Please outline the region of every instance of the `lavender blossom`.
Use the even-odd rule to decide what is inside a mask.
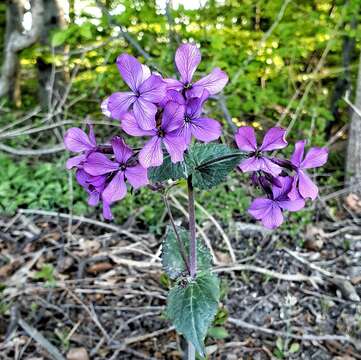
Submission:
[[[157,111],[156,104],[162,101],[166,94],[166,85],[162,78],[158,75],[152,75],[149,69],[146,65],[142,65],[137,59],[130,55],[126,54],[122,54],[117,59],[117,64],[120,74],[131,90],[130,92],[118,92],[114,93],[109,97],[104,100],[101,106],[102,110],[105,115],[116,119],[121,120],[123,115],[127,113],[132,108],[134,115],[142,129],[149,130],[155,128],[155,115]]]
[[[122,128],[127,134],[134,136],[150,136],[151,138],[139,152],[139,163],[145,168],[159,166],[163,163],[163,155],[162,146],[163,144],[170,156],[173,163],[175,163],[183,160],[184,151],[186,150],[187,146],[183,136],[178,135],[178,130],[182,123],[183,119],[184,110],[183,106],[175,102],[169,101],[165,108],[161,120],[159,119],[157,124],[152,130],[145,130],[141,129],[134,116],[130,113],[123,117]]]
[[[106,219],[112,219],[112,214],[110,210],[111,204],[124,198],[127,192],[126,180],[131,184],[133,188],[137,189],[148,184],[147,170],[142,166],[132,159],[134,154],[130,147],[127,146],[122,138],[118,137],[114,137],[111,142],[115,157],[115,161],[110,160],[106,155],[98,152],[94,152],[89,155],[84,165],[85,172],[95,177],[107,175],[107,184],[101,194],[101,196],[103,203],[103,214]]]
[[[285,134],[286,130],[276,127],[269,129],[266,133],[263,140],[262,145],[258,148],[255,132],[253,128],[248,126],[244,126],[239,128],[235,136],[235,140],[239,150],[250,153],[250,157],[244,160],[239,164],[239,168],[244,172],[262,171],[270,174],[275,177],[279,175],[282,171],[282,167],[273,162],[271,158],[267,157],[262,153],[284,148],[288,145],[285,139]]]
[[[262,221],[262,223],[266,228],[273,229],[279,226],[283,223],[283,210],[293,211],[297,211],[303,208],[306,202],[301,197],[291,200],[289,197],[289,193],[292,188],[293,179],[290,177],[279,177],[278,179],[282,186],[280,187],[274,185],[272,188],[272,192],[269,198],[258,198],[254,200],[247,211],[255,218]]]
[[[295,149],[293,154],[291,157],[291,163],[294,167],[296,171],[290,196],[293,199],[297,198],[300,194],[304,199],[309,198],[315,200],[318,195],[318,187],[312,181],[307,173],[307,169],[316,168],[322,166],[327,162],[328,154],[328,150],[325,148],[314,147],[309,150],[304,157],[304,150],[306,142],[305,140],[299,141],[295,144]]]
[[[192,81],[194,73],[201,61],[201,54],[198,48],[192,44],[182,44],[177,50],[175,56],[175,62],[180,75],[180,80],[172,79],[164,79],[168,86],[168,90],[173,89],[179,91],[184,91],[187,97],[201,97],[203,90],[207,90],[210,95],[214,95],[220,92],[228,82],[228,75],[219,68],[214,68],[210,74],[193,83]]]

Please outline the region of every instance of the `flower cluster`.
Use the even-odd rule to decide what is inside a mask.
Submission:
[[[264,136],[261,146],[257,146],[256,136],[253,128],[248,126],[240,127],[235,136],[236,143],[239,149],[249,154],[248,158],[242,161],[239,166],[242,172],[252,172],[252,183],[263,190],[265,193],[266,197],[256,198],[251,204],[248,211],[256,220],[261,220],[263,225],[268,228],[273,229],[281,225],[283,221],[283,211],[297,211],[301,209],[305,206],[305,200],[308,198],[315,200],[318,194],[318,189],[307,173],[308,169],[316,168],[325,164],[328,156],[328,152],[326,148],[321,148],[313,147],[304,155],[306,141],[300,141],[296,142],[294,151],[290,160],[280,159],[269,153],[285,148],[288,144],[285,138],[286,130],[276,127],[269,129]]]
[[[217,67],[211,73],[197,81],[193,81],[193,76],[201,60],[201,53],[195,45],[183,44],[176,50],[175,63],[181,79],[163,78],[160,74],[151,72],[149,68],[130,55],[122,54],[117,58],[116,63],[121,76],[130,89],[125,92],[115,92],[103,101],[101,105],[102,112],[107,116],[120,121],[122,130],[128,135],[149,138],[139,152],[134,153],[121,137],[114,137],[111,141],[111,145],[97,145],[92,127],[89,123],[89,134],[78,128],[68,129],[63,140],[68,150],[80,154],[68,160],[67,169],[76,168],[76,179],[89,195],[88,204],[95,207],[101,201],[103,205],[103,216],[107,219],[113,219],[110,207],[113,203],[120,200],[126,195],[127,189],[126,182],[136,189],[148,185],[147,168],[163,164],[163,148],[169,153],[171,161],[175,163],[183,160],[184,154],[193,138],[207,143],[221,137],[221,127],[220,122],[202,115],[204,102],[211,96],[220,92],[228,81],[228,76]]]
[[[102,112],[107,116],[120,121],[121,129],[130,136],[146,138],[144,145],[140,150],[135,152],[118,136],[113,137],[109,145],[97,145],[92,125],[88,124],[89,134],[78,128],[70,128],[65,135],[64,142],[67,149],[78,154],[67,161],[67,169],[76,168],[76,179],[89,195],[88,204],[95,207],[100,201],[103,205],[103,217],[112,220],[111,205],[125,197],[128,183],[134,190],[148,185],[147,168],[161,166],[164,156],[163,151],[167,152],[173,164],[181,161],[193,138],[206,143],[216,140],[221,136],[222,128],[219,122],[203,115],[203,106],[209,97],[220,92],[228,81],[228,76],[218,68],[213,69],[210,74],[196,81],[192,79],[201,59],[201,53],[195,45],[183,44],[177,50],[175,56],[175,64],[180,75],[179,79],[163,78],[160,74],[151,72],[149,68],[130,55],[122,54],[117,58],[116,63],[121,76],[130,89],[125,92],[115,92],[103,101],[101,105]],[[250,155],[238,165],[243,172],[252,172],[252,183],[265,191],[266,197],[258,198],[253,201],[249,209],[251,215],[262,222],[265,227],[273,229],[283,223],[283,211],[297,211],[304,207],[306,198],[316,199],[318,192],[317,187],[312,181],[307,173],[308,169],[322,166],[327,160],[327,150],[323,148],[312,148],[304,155],[305,141],[298,141],[290,161],[273,156],[272,152],[286,147],[285,130],[277,127],[268,130],[260,146],[257,145],[256,136],[253,127],[245,126],[238,129],[235,138],[238,149]]]

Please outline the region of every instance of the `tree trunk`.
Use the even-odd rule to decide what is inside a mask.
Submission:
[[[13,87],[15,77],[18,66],[18,53],[22,50],[34,44],[38,39],[42,25],[43,7],[43,0],[31,0],[32,26],[29,32],[23,33],[15,29],[8,36],[8,40],[4,48],[4,58],[1,71],[0,86],[0,97],[8,95],[9,91]],[[12,2],[19,2],[16,0],[12,0]]]
[[[66,80],[63,69],[55,69],[52,63],[47,61],[45,57],[38,56],[37,61],[38,75],[39,85],[39,99],[41,106],[45,109],[50,107],[53,102],[57,102],[61,97],[63,93]],[[55,30],[64,28],[66,24],[64,13],[60,0],[47,0],[44,4],[44,14],[42,31],[40,37],[40,41],[42,45],[50,48],[50,34]],[[58,47],[63,51],[64,51],[64,47]]]
[[[347,186],[357,186],[356,191],[352,190],[350,191],[356,193],[360,198],[361,194],[361,117],[354,111],[352,115],[349,129],[348,142],[347,154],[346,169],[346,182]],[[358,77],[356,87],[356,92],[355,107],[361,111],[361,52],[360,56],[358,72]]]
[[[24,13],[24,4],[22,0],[16,1],[10,1],[7,8],[6,15],[6,23],[5,44],[8,44],[9,41],[13,32],[16,31],[20,33],[23,31],[22,22],[23,17]],[[9,86],[8,95],[10,102],[14,104],[16,107],[20,107],[21,103],[20,75],[20,61],[17,55],[16,57],[13,68],[12,80]]]

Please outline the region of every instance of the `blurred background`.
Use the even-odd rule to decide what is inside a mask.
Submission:
[[[110,136],[121,132],[118,122],[107,118],[100,111],[100,102],[113,92],[126,89],[115,65],[116,56],[125,51],[165,76],[175,76],[174,53],[179,44],[187,41],[196,43],[201,48],[202,58],[197,77],[218,66],[228,73],[230,80],[223,93],[207,102],[206,111],[222,122],[224,129],[222,141],[231,144],[236,126],[251,125],[260,133],[275,125],[287,128],[289,144],[299,139],[307,139],[312,146],[328,146],[330,150],[329,162],[314,174],[320,187],[320,198],[298,213],[288,215],[288,220],[274,236],[264,231],[245,212],[253,194],[246,177],[234,172],[227,183],[197,194],[198,231],[204,239],[215,243],[214,253],[220,265],[244,258],[270,243],[274,251],[285,242],[321,255],[325,245],[334,235],[324,236],[325,232],[348,228],[350,237],[342,235],[328,251],[325,262],[346,254],[353,269],[360,258],[358,240],[352,237],[360,233],[361,125],[361,74],[357,80],[360,65],[361,0],[207,0],[7,0],[0,3],[0,52],[2,63],[0,78],[0,206],[2,234],[0,277],[13,279],[5,286],[11,288],[19,279],[12,278],[31,256],[36,258],[28,270],[36,264],[31,282],[48,284],[64,281],[111,272],[115,265],[126,268],[126,278],[135,274],[132,266],[149,269],[151,265],[130,264],[116,258],[107,258],[101,251],[114,241],[103,232],[111,231],[126,237],[132,232],[141,240],[149,241],[147,252],[157,254],[159,242],[168,221],[161,196],[145,188],[114,206],[115,222],[111,225],[103,223],[100,209],[88,207],[86,195],[76,183],[73,174],[65,170],[65,162],[69,155],[64,150],[62,138],[66,129],[73,126],[85,127],[86,119],[92,120],[99,141],[107,142]],[[322,330],[334,332],[348,326],[360,334],[361,315],[351,307],[352,320],[342,315],[342,326],[333,322]],[[107,338],[90,319],[93,328],[83,340],[92,358],[109,358],[96,352],[104,346],[93,342],[95,334]],[[65,353],[71,346],[69,334],[75,326],[63,319],[67,333],[59,332],[52,341]],[[186,215],[184,193],[178,192],[170,198],[175,217],[180,220]],[[51,292],[42,298],[66,312],[83,307],[72,296],[67,299],[76,303],[64,310],[64,301]],[[0,308],[7,324],[12,319],[11,310],[18,295],[10,292]],[[254,289],[245,272],[232,280],[249,295]],[[235,298],[229,310],[239,315],[251,304]],[[91,299],[115,306],[105,293],[98,292]],[[282,264],[281,254],[271,260],[279,271],[294,269]],[[32,314],[45,304],[25,297],[22,301],[33,304]],[[48,330],[52,321],[47,313],[41,313],[40,319]],[[159,356],[151,352],[155,358],[168,358],[169,351],[162,344]],[[136,324],[150,333],[158,329],[158,325]],[[154,286],[168,287],[169,281],[158,276]],[[105,309],[103,315],[98,315],[103,324],[112,320]],[[119,358],[137,358],[136,354],[118,354]],[[346,265],[335,261],[331,264],[338,270]],[[266,267],[267,258],[260,257],[258,264]],[[97,258],[91,265],[85,261],[94,254]],[[277,351],[285,353],[281,338]],[[252,320],[260,325],[264,324],[263,317]],[[282,299],[289,290],[281,287]],[[290,155],[294,148],[290,145],[285,154]],[[164,306],[163,294],[156,300]],[[257,280],[268,282],[264,274]],[[29,316],[35,325],[40,320]],[[327,311],[319,303],[315,308]],[[3,324],[3,334],[10,329]],[[273,311],[265,307],[265,315]],[[263,293],[271,292],[265,287]]]

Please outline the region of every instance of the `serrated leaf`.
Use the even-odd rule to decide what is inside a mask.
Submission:
[[[190,147],[186,156],[185,160],[189,170],[188,170],[192,175],[192,180],[193,186],[202,189],[208,189],[224,181],[227,176],[240,162],[243,157],[242,153],[223,144],[209,143],[211,144],[195,144]]]
[[[187,170],[186,164],[184,162],[172,163],[169,155],[165,155],[164,158],[163,164],[157,167],[153,167],[149,169],[148,173],[149,179],[153,182],[160,182],[165,181],[170,179],[177,180],[182,178],[186,179],[188,175]]]
[[[203,272],[198,274],[195,280],[191,280],[185,287],[179,284],[172,288],[169,293],[167,303],[167,316],[173,324],[178,332],[182,333],[187,340],[192,343],[196,350],[201,356],[205,356],[204,341],[209,326],[212,322],[217,311],[219,298],[219,281],[216,275],[209,272]]]
[[[170,225],[167,229],[165,238],[162,247],[162,262],[163,268],[170,278],[175,279],[187,270],[183,260],[180,250],[179,244],[173,229]],[[198,240],[197,243],[197,265],[199,271],[210,270],[212,263],[212,258],[210,253],[208,249],[202,242]],[[177,227],[177,231],[181,240],[184,245],[185,251],[187,255],[189,252],[189,235],[187,230],[181,227]]]
[[[228,337],[229,335],[228,331],[223,327],[212,327],[208,329],[207,335],[210,336],[215,339],[223,339]]]

